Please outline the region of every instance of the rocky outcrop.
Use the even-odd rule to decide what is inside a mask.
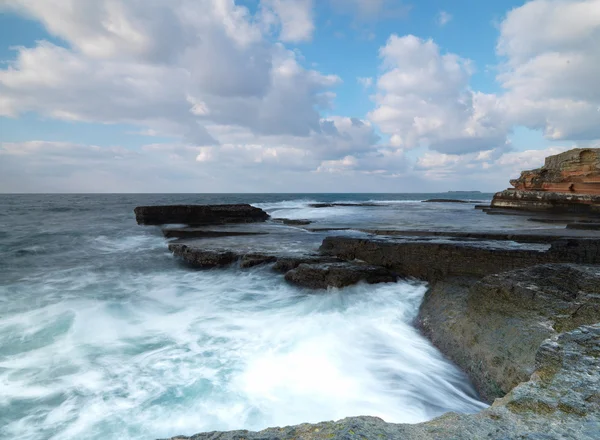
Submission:
[[[192,205],[148,206],[141,206],[134,209],[137,223],[147,225],[177,224],[198,225],[208,225],[238,223],[262,222],[268,219],[269,215],[261,209],[252,206],[248,204],[233,204],[231,205]]]
[[[580,149],[572,150],[546,158],[545,165],[538,169],[522,172],[520,178],[509,181],[514,188],[497,193],[494,197],[491,206],[497,208],[539,211],[574,212],[587,212],[600,214],[600,149]]]
[[[491,204],[492,208],[511,209],[529,211],[546,211],[560,213],[566,212],[582,214],[588,213],[600,215],[600,195],[556,192],[521,190],[509,189],[495,194]]]
[[[285,273],[291,270],[296,268],[302,264],[313,264],[334,263],[343,262],[335,257],[331,257],[316,255],[318,256],[285,257],[279,257],[273,267],[273,270],[280,273]]]
[[[397,276],[385,269],[381,267],[355,263],[345,263],[313,264],[301,264],[296,268],[287,272],[284,278],[290,283],[304,287],[314,289],[326,289],[330,287],[340,288],[355,284],[359,282],[365,282],[369,284],[396,282]]]
[[[535,355],[537,347],[545,340],[585,324],[600,323],[600,268],[592,266],[560,265],[544,265],[488,276],[475,283],[465,280],[448,280],[438,283],[426,294],[419,313],[419,323],[424,332],[437,347],[467,373],[482,396],[490,401],[506,394],[519,383],[528,380],[535,368]]]
[[[397,242],[389,240],[365,239],[346,237],[327,237],[323,242],[320,250],[324,255],[333,256],[347,261],[360,260],[370,264],[385,267],[404,277],[413,277],[432,282],[458,276],[478,277],[546,263],[569,262],[573,263],[600,264],[600,241],[592,239],[578,239],[558,240],[552,243],[549,251],[541,251],[521,249],[496,249],[474,244],[443,244],[431,242]]]
[[[544,166],[538,169],[522,172],[520,178],[509,181],[516,190],[529,191],[542,191],[559,192],[575,194],[593,194],[600,195],[600,148],[576,148],[563,153],[547,157]]]
[[[511,392],[487,409],[472,415],[449,413],[428,422],[413,425],[387,423],[377,417],[353,417],[334,422],[326,422],[268,429],[258,432],[241,431],[200,433],[191,437],[178,436],[171,440],[292,440],[320,440],[324,439],[345,440],[383,439],[414,440],[467,439],[561,439],[596,440],[600,431],[600,324],[583,326],[543,341],[534,351],[535,371],[529,380],[516,386]]]
[[[170,244],[169,249],[174,255],[180,258],[192,267],[201,268],[207,268],[222,267],[230,265],[239,260],[241,256],[231,251],[223,250],[201,249],[188,246],[184,244]]]

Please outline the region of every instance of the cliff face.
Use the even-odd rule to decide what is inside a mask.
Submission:
[[[520,178],[509,181],[516,190],[545,191],[588,194],[600,194],[600,149],[575,149],[546,158],[544,166],[538,169],[522,172]]]
[[[544,166],[538,169],[522,172],[520,178],[509,181],[515,187],[498,193],[493,198],[492,207],[539,211],[542,210],[576,212],[600,212],[600,149],[580,149],[572,150],[546,158]]]

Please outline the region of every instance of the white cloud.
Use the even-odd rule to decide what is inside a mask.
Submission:
[[[452,14],[451,14],[443,10],[438,13],[436,20],[438,24],[438,25],[443,26],[450,22],[453,18]]]
[[[497,78],[506,90],[504,98],[507,115],[511,122],[542,130],[548,139],[559,140],[565,139],[580,140],[600,138],[600,43],[600,0],[534,0],[510,11],[500,26],[500,37],[498,43],[498,53],[506,59]]]
[[[385,18],[389,19],[393,19],[406,16],[410,10],[412,6],[404,4],[402,0],[330,0],[334,10],[340,13],[348,13],[353,15],[357,21],[371,21]]]
[[[390,135],[393,145],[404,148],[413,148],[424,145],[443,153],[465,153],[496,148],[505,145],[508,128],[504,123],[501,103],[496,96],[471,91],[468,86],[472,71],[471,62],[454,54],[442,54],[438,46],[431,40],[424,40],[411,35],[403,37],[392,35],[380,51],[383,73],[377,80],[378,91],[374,98],[377,106],[369,115],[385,134]]]
[[[370,88],[373,84],[373,78],[371,77],[358,77],[356,81],[360,84],[365,88]]]
[[[334,96],[329,89],[340,83],[339,78],[302,67],[295,52],[288,51],[279,43],[272,44],[263,36],[260,25],[246,8],[235,5],[232,0],[159,0],[148,3],[140,0],[99,0],[95,2],[8,0],[2,4],[43,22],[50,32],[66,40],[70,47],[63,47],[47,42],[40,42],[33,48],[19,48],[16,60],[0,72],[0,115],[13,117],[31,110],[53,118],[110,123],[126,123],[178,137],[201,145],[214,144],[219,141],[207,134],[205,127],[209,124],[241,125],[259,134],[288,134],[306,136],[319,129],[319,109],[330,107]],[[304,35],[291,20],[282,21],[282,38],[295,39]],[[292,6],[300,9],[311,6],[313,2],[272,2],[276,10]]]
[[[280,32],[279,37],[281,41],[288,42],[301,42],[310,41],[315,30],[314,19],[314,7],[313,0],[264,0],[261,2],[263,19],[268,28],[273,27],[280,27]]]

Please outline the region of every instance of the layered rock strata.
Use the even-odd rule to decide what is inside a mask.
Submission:
[[[365,239],[346,237],[326,237],[320,249],[324,255],[333,256],[345,260],[360,260],[370,264],[385,267],[404,277],[413,277],[432,282],[456,276],[479,277],[540,264],[564,262],[591,264],[600,264],[600,241],[581,239],[558,240],[553,243],[548,251],[542,251],[518,249],[498,249],[466,244],[443,244],[428,242],[396,242],[387,240]]]
[[[232,204],[230,205],[185,205],[153,206],[141,206],[134,209],[137,223],[147,225],[177,224],[196,225],[207,225],[239,223],[264,222],[269,218],[269,215],[261,209],[252,206],[248,204]]]
[[[575,149],[546,158],[544,166],[538,169],[522,172],[520,178],[509,181],[513,188],[495,194],[491,206],[495,208],[502,208],[523,210],[540,211],[571,212],[600,214],[600,149]]]

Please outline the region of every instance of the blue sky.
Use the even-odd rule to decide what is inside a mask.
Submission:
[[[199,186],[207,191],[441,191],[451,189],[501,190],[520,169],[540,165],[544,156],[577,146],[594,146],[598,143],[600,106],[599,49],[593,42],[600,34],[600,0],[467,1],[431,0],[410,3],[391,0],[208,0],[146,3],[138,0],[100,0],[92,2],[69,0],[2,0],[0,4],[0,168],[0,192],[56,191],[195,192]]]

